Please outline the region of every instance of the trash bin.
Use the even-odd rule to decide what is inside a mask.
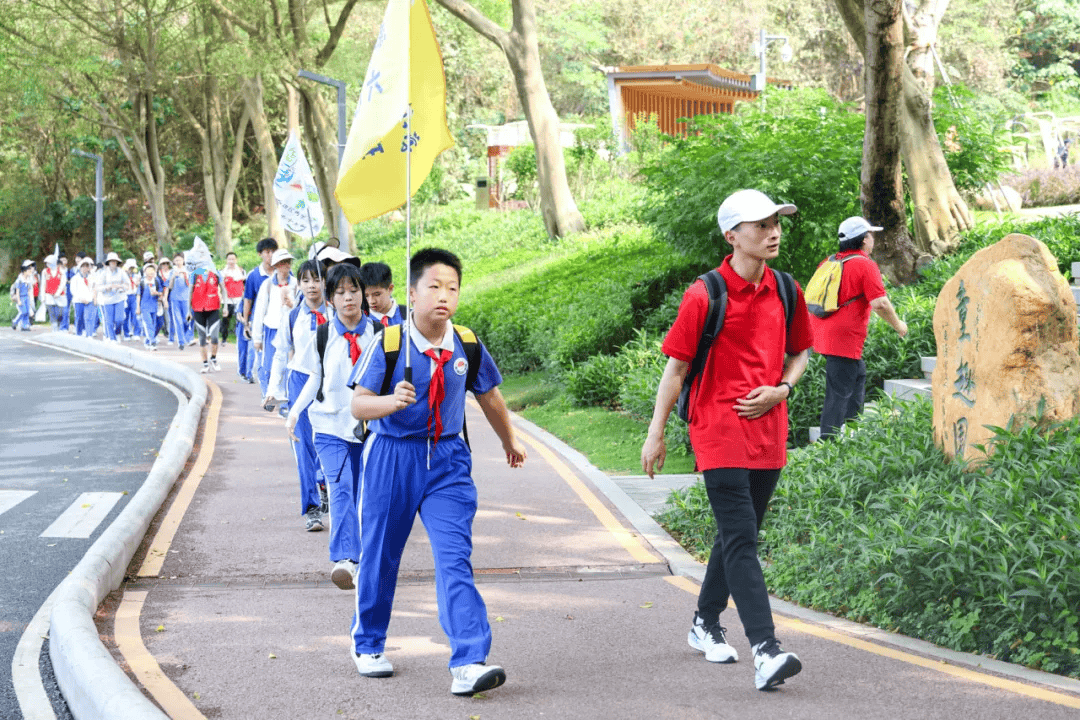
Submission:
[[[475,197],[476,209],[481,210],[489,209],[490,197],[490,191],[488,178],[476,178],[476,188]]]

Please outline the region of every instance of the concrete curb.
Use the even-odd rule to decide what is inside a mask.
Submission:
[[[207,398],[207,386],[197,373],[175,363],[121,346],[60,333],[52,333],[36,339],[46,345],[102,359],[148,375],[178,388],[189,396],[189,400],[178,409],[145,482],[115,520],[93,544],[84,557],[57,589],[56,602],[51,615],[49,637],[49,652],[59,686],[74,716],[79,720],[142,720],[167,718],[124,673],[101,642],[93,618],[98,607],[107,594],[121,585],[127,568],[156,514],[188,461]]]
[[[805,608],[771,596],[770,603],[775,612],[862,639],[891,646],[936,659],[944,663],[990,672],[1022,682],[1037,684],[1080,695],[1080,681],[973,654],[949,650],[925,641],[905,636]],[[592,482],[616,507],[645,539],[666,559],[673,574],[703,581],[706,568],[686,551],[647,513],[606,474],[591,464],[586,457],[543,429],[515,414],[511,414],[514,424],[556,450]]]

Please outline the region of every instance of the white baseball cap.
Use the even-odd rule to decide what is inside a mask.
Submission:
[[[118,263],[118,266],[121,262],[121,260],[117,253],[113,252],[109,252],[105,260],[106,265],[109,263],[114,261]]]
[[[862,236],[871,231],[876,232],[884,229],[881,227],[872,225],[865,219],[859,216],[855,216],[847,219],[842,222],[839,227],[839,239],[841,242],[854,239]]]
[[[281,249],[274,251],[271,260],[271,266],[275,266],[280,263],[287,260],[293,260],[294,256],[286,249]]]
[[[742,222],[752,222],[768,218],[775,214],[786,215],[791,215],[798,211],[794,204],[775,204],[770,198],[760,191],[749,189],[744,189],[735,192],[726,198],[720,206],[717,214],[717,218],[720,229],[724,232],[732,229]]]

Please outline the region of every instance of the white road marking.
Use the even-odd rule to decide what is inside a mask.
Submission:
[[[79,496],[40,536],[46,538],[89,538],[124,494],[117,492],[88,492]]]
[[[34,495],[38,491],[4,490],[0,490],[0,515],[11,509],[23,501]]]

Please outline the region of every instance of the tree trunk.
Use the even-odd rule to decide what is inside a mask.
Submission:
[[[278,162],[263,103],[263,88],[261,74],[243,82],[244,95],[259,153],[262,173],[263,197],[263,204],[268,227],[268,235],[276,240],[281,247],[286,247],[287,239],[276,206],[273,188]]]
[[[966,204],[956,190],[933,125],[931,100],[933,72],[932,47],[936,41],[937,29],[948,4],[947,0],[922,0],[914,12],[904,16],[908,40],[907,61],[895,87],[900,88],[903,98],[900,109],[901,153],[906,170],[915,213],[913,220],[917,246],[923,252],[938,255],[956,246],[958,232],[972,228],[972,219]],[[865,58],[867,54],[868,29],[866,19],[868,0],[834,0],[851,35]]]
[[[902,148],[915,214],[916,242],[921,251],[938,255],[951,251],[958,243],[960,232],[973,227],[973,219],[965,202],[956,190],[934,127],[932,117],[932,98],[935,74],[934,49],[939,25],[948,5],[948,0],[922,0],[912,13],[905,11],[905,26],[907,33],[907,60],[903,81],[904,100],[901,111]]]
[[[585,224],[568,185],[563,154],[559,139],[559,118],[550,100],[541,67],[536,26],[536,12],[533,0],[513,0],[513,29],[508,32],[491,21],[464,0],[437,0],[440,4],[479,33],[497,45],[505,54],[511,69],[537,154],[537,178],[539,186],[542,216],[549,236],[558,237],[583,230]]]
[[[903,29],[901,13],[901,0],[867,0],[865,8],[866,44],[865,58],[866,128],[863,153],[861,183],[861,202],[864,216],[885,229],[876,235],[874,255],[884,274],[895,282],[906,283],[916,280],[915,263],[918,254],[907,232],[901,169],[900,111],[901,97],[897,92],[903,73]]]

